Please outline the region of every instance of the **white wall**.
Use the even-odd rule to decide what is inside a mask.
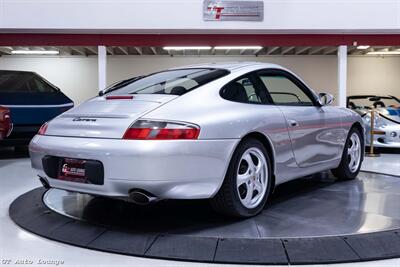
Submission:
[[[400,32],[400,7],[399,0],[264,0],[264,22],[209,22],[203,21],[202,16],[203,0],[126,0],[122,1],[106,0],[67,1],[63,0],[0,0],[0,28],[11,31],[29,29],[35,29],[44,32],[48,31],[60,32],[64,31],[75,32],[146,32],[159,33],[184,31],[189,32],[210,32],[214,30],[240,30],[265,32],[284,31],[314,31],[321,32],[334,31],[339,33],[345,32],[382,32],[382,30],[393,32]]]
[[[284,66],[292,70],[305,80],[309,86],[318,91],[330,92],[336,96],[337,84],[337,56],[283,56],[261,57],[237,57],[223,56],[215,57],[149,56],[108,56],[107,73],[108,83],[139,75],[157,71],[172,67],[205,62],[232,61],[259,61],[276,63]],[[38,73],[57,86],[77,103],[81,102],[97,94],[97,57],[38,57],[4,56],[0,58],[0,69],[32,70]],[[348,64],[348,88],[349,94],[391,94],[400,96],[400,57],[364,57],[349,57]]]
[[[76,56],[72,57],[46,57],[12,56],[4,56],[0,58],[0,70],[17,70],[34,71],[58,87],[75,102],[79,103],[97,94],[98,83],[97,76],[97,57],[80,57]]]
[[[394,95],[400,97],[400,57],[350,57],[348,64],[348,89],[351,94],[383,94]]]
[[[108,58],[108,72],[107,74],[109,83],[130,77],[140,75],[173,67],[193,64],[226,61],[255,61],[275,63],[290,69],[300,76],[309,86],[316,90],[329,92],[336,95],[337,81],[337,68],[336,64],[337,60],[336,56],[275,56],[265,57],[243,56],[239,57],[225,56],[176,56],[172,57],[164,56],[116,56]]]

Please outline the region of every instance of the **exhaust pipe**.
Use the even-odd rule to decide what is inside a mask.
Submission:
[[[50,186],[48,182],[45,178],[39,176],[39,179],[41,183],[45,189],[50,189]]]
[[[153,195],[143,190],[131,190],[129,193],[130,200],[134,203],[140,205],[147,205],[151,203],[157,202],[159,199]]]

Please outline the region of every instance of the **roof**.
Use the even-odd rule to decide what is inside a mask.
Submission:
[[[1,72],[5,73],[3,72],[16,73],[36,73],[32,71],[28,71],[14,70],[0,70],[0,74]]]
[[[231,71],[237,69],[245,67],[258,66],[265,68],[277,68],[282,69],[283,67],[279,65],[269,63],[259,62],[216,62],[214,63],[204,63],[192,65],[182,66],[172,69],[193,68],[213,68],[226,69]]]

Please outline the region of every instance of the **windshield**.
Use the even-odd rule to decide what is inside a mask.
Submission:
[[[381,108],[385,108],[389,107],[394,108],[400,108],[400,102],[395,97],[391,97],[385,96],[386,97],[372,96],[367,96],[369,97],[359,98],[350,98],[348,104],[349,108],[356,109],[364,109]]]
[[[130,79],[116,84],[115,86],[108,89],[110,95],[131,94],[162,94],[181,95],[200,86],[227,75],[230,71],[219,69],[189,68],[191,69],[179,69],[160,72],[156,73],[136,79]]]

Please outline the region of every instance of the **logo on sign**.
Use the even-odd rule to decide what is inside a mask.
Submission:
[[[212,5],[211,3],[211,5],[207,7],[207,10],[211,16],[214,16],[215,20],[220,20],[221,16],[221,12],[225,8],[217,5]]]
[[[203,5],[203,19],[207,21],[262,21],[264,13],[264,5],[263,1],[243,1],[221,0],[204,0]]]

